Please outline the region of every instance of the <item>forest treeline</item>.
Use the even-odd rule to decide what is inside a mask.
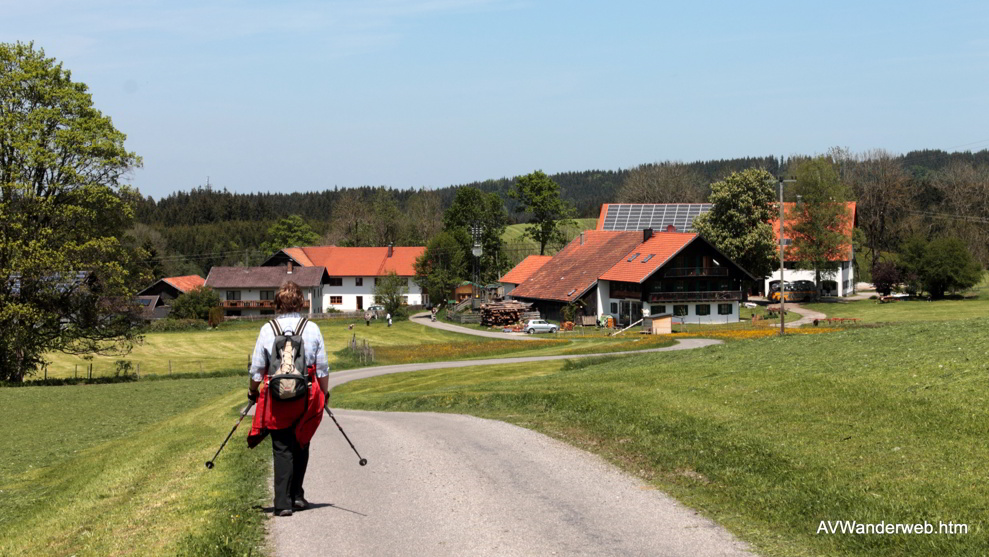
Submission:
[[[515,185],[515,178],[502,178],[428,190],[379,187],[338,188],[308,192],[278,193],[238,193],[206,187],[173,193],[159,200],[138,196],[134,200],[137,224],[129,240],[154,252],[162,262],[161,274],[205,274],[213,265],[258,264],[268,255],[261,250],[267,228],[279,219],[299,214],[326,244],[344,245],[423,245],[442,229],[443,215],[460,187],[471,187],[501,196],[511,222],[525,222],[526,215],[515,212],[515,201],[507,194]],[[989,219],[989,201],[980,201],[977,183],[989,168],[989,151],[951,153],[939,150],[923,150],[886,158],[899,172],[895,192],[899,222],[876,224],[892,230],[908,224],[912,233],[926,231],[929,235],[957,226],[971,245],[983,238],[987,225],[977,219]],[[763,168],[775,176],[786,175],[790,167],[807,157],[796,156],[783,159],[767,156],[678,163],[672,162],[646,164],[630,169],[564,172],[549,176],[561,186],[562,197],[575,207],[577,217],[597,218],[601,204],[612,202],[699,202],[707,199],[710,184],[745,168]],[[830,155],[860,202],[859,211],[871,223],[871,211],[887,210],[868,201],[871,194],[860,185],[869,154],[855,155],[836,148]],[[972,248],[984,265],[989,259],[986,246]],[[882,242],[873,242],[874,252],[882,251]]]

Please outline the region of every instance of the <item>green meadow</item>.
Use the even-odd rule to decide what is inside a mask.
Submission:
[[[271,451],[266,444],[250,452],[244,443],[249,417],[218,458],[214,470],[206,470],[204,462],[211,458],[232,426],[245,400],[242,378],[230,377],[97,385],[0,388],[0,407],[4,408],[7,447],[0,458],[0,554],[6,556],[69,555],[247,555],[263,549],[263,516],[258,509],[270,504],[265,479]]]
[[[985,442],[989,415],[985,400],[989,387],[989,318],[961,322],[915,323],[875,328],[858,328],[821,335],[796,335],[738,342],[692,351],[584,361],[430,371],[375,378],[347,384],[334,391],[338,405],[365,409],[457,412],[508,421],[546,433],[599,454],[718,521],[766,555],[985,555],[989,542],[989,486],[984,479],[989,447]],[[941,521],[968,524],[967,535],[819,535],[821,520],[909,523]]]

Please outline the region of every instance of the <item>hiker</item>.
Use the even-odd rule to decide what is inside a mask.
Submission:
[[[308,508],[304,493],[303,484],[309,457],[309,444],[321,420],[324,405],[328,403],[328,366],[323,337],[318,326],[300,315],[304,300],[300,286],[288,280],[280,287],[275,296],[276,318],[262,326],[253,352],[250,370],[251,377],[248,398],[257,404],[248,443],[249,448],[257,446],[267,435],[271,434],[274,469],[274,515],[291,516],[294,510]],[[293,345],[293,339],[302,346]]]
[[[366,320],[366,325],[369,326],[371,321],[372,315],[370,310],[366,310],[364,314],[365,322]]]
[[[436,320],[437,313],[438,311],[436,306],[431,307],[431,321],[435,322]]]
[[[392,326],[392,317],[389,311],[386,316],[387,322],[387,326],[390,327]]]

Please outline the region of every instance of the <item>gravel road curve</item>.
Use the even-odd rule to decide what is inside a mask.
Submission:
[[[290,517],[272,517],[269,528],[277,557],[325,555],[344,556],[720,556],[751,555],[745,546],[720,527],[639,480],[620,471],[598,457],[523,428],[501,422],[451,414],[371,412],[340,410],[333,412],[368,463],[364,468],[328,416],[313,440],[305,493],[313,506]],[[585,355],[493,359],[374,367],[335,372],[329,377],[333,386],[357,379],[396,372],[593,356]],[[703,339],[685,339],[674,346],[650,351],[684,350],[718,343]]]

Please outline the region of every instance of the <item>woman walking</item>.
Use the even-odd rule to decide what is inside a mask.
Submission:
[[[261,327],[252,358],[248,398],[258,403],[248,440],[249,447],[256,447],[266,435],[271,434],[274,469],[274,515],[291,516],[294,510],[307,508],[303,486],[309,455],[309,443],[320,422],[328,388],[328,365],[323,338],[318,326],[299,315],[305,300],[297,283],[288,281],[281,286],[275,296],[276,318]]]

